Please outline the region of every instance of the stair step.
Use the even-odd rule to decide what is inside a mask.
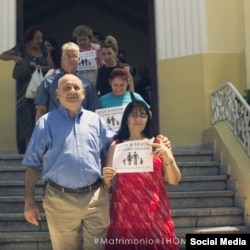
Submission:
[[[22,196],[0,196],[0,211],[3,213],[8,213],[6,212],[14,213],[23,211],[24,207],[24,197]],[[41,210],[39,211],[43,211],[42,200],[43,196],[41,195],[35,195],[34,198],[38,207]]]
[[[185,150],[175,149],[174,147],[173,152],[174,156],[177,162],[182,161],[213,161],[214,159],[214,151],[212,150]]]
[[[24,180],[5,181],[0,180],[0,196],[23,196],[24,194]],[[38,180],[37,185],[35,190],[35,194],[38,195],[43,195],[45,186],[44,181],[40,180]]]
[[[21,166],[17,166],[11,165],[13,166],[1,166],[0,169],[0,179],[1,181],[8,180],[24,180],[25,175],[25,171],[26,167],[19,165]]]
[[[169,192],[184,191],[203,191],[208,190],[212,191],[219,190],[223,190],[227,188],[226,186],[226,182],[229,176],[225,175],[213,175],[211,176],[183,176],[179,184],[175,186],[176,185],[170,185],[166,183],[165,184],[166,187]]]
[[[234,214],[239,215],[237,214],[242,214],[243,210],[242,208],[234,207],[218,207],[216,208],[185,208],[177,209],[179,208],[172,209],[172,215],[176,217],[181,216],[195,216],[199,215],[204,216],[211,216],[218,215],[216,216]],[[1,219],[1,215],[0,213],[0,217]]]
[[[222,206],[228,207],[233,206],[234,202],[233,197],[234,199],[234,192],[230,190],[221,190],[217,191],[203,191],[181,192],[169,192],[168,194],[171,206],[171,208],[193,208],[198,207],[196,208],[209,207],[224,207]]]
[[[17,213],[2,213],[1,211],[0,216],[0,221],[9,220],[25,220],[24,214],[19,212]],[[40,213],[42,220],[46,220],[45,213]]]
[[[219,175],[220,173],[220,162],[218,161],[204,161],[200,162],[177,162],[177,164],[180,168],[181,170],[182,176],[198,176],[215,175]]]
[[[24,186],[25,183],[24,180],[1,180],[0,183],[0,188],[4,187],[5,186],[11,186],[15,185],[20,186]],[[43,185],[46,183],[42,180],[38,180],[37,183],[37,185]]]
[[[49,234],[48,232],[0,232],[0,249],[9,250],[52,250]]]
[[[9,180],[13,181],[18,180],[23,181],[25,179],[25,175],[26,167],[21,165],[0,166],[0,181],[4,181]],[[39,179],[41,174],[41,170],[40,168],[40,172]],[[1,163],[1,159],[0,161]]]
[[[170,192],[169,194],[169,198],[179,198],[177,197],[185,198],[200,197],[204,198],[218,196],[230,196],[234,195],[234,191],[230,190],[221,190],[217,191],[201,191],[183,192]]]
[[[208,227],[189,227],[177,228],[175,229],[177,237],[181,238],[185,238],[186,234],[227,234],[232,234],[249,233],[249,227],[240,225],[241,226],[226,226]]]
[[[19,212],[20,213],[0,213],[0,232],[9,232],[13,231],[17,232],[18,231],[22,232],[35,231],[48,231],[48,228],[46,220],[45,213],[43,212],[40,213],[41,217],[41,220],[39,226],[36,226],[29,223],[25,220],[24,214]]]
[[[15,154],[0,154],[0,170],[2,167],[13,166],[22,166],[21,164],[23,157],[23,155]]]
[[[14,242],[29,241],[34,241],[39,240],[44,241],[48,241],[50,240],[49,233],[47,232],[22,232],[24,233],[16,232],[5,232],[7,233],[1,232],[0,235],[0,242]],[[11,241],[10,240],[11,238]]]
[[[192,227],[199,226],[197,227],[206,226],[225,226],[240,225],[243,223],[243,219],[242,212],[243,214],[243,209],[235,207],[220,207],[216,208],[195,208],[187,209],[189,208],[179,209],[172,209],[172,215],[174,220],[175,228],[184,227]]]
[[[0,164],[1,166],[4,162],[5,161],[16,161],[14,162],[18,161],[21,162],[23,158],[23,155],[22,154],[8,153],[0,153],[0,158],[1,164]]]
[[[0,172],[12,171],[15,172],[25,172],[26,167],[20,164],[20,166],[16,166],[12,165],[8,166],[5,165],[0,167]]]

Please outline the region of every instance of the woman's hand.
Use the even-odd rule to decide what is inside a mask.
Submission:
[[[166,165],[170,164],[174,161],[174,157],[172,152],[170,148],[161,140],[160,143],[153,143],[148,145],[150,145],[154,148],[153,153],[154,155],[162,157],[163,161],[167,164]],[[170,143],[169,139],[168,142]]]
[[[172,151],[169,147],[165,145],[165,144],[161,139],[160,143],[153,143],[148,145],[151,145],[154,149],[153,154],[158,156],[162,158],[163,164],[163,170],[164,178],[168,183],[173,185],[177,185],[181,179],[181,173],[179,168],[177,165],[173,155]]]
[[[23,59],[21,56],[16,56],[15,61],[17,64],[21,64]]]
[[[31,61],[30,60],[30,65],[32,68],[36,68],[37,66],[37,64],[35,62]]]
[[[159,135],[156,137],[161,139],[161,140],[165,145],[167,147],[171,150],[172,150],[171,142],[167,137],[162,135]]]
[[[112,181],[116,174],[116,172],[114,168],[112,167],[104,167],[103,170],[103,181],[105,185],[110,186]]]

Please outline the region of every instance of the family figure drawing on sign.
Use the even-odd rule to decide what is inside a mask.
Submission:
[[[79,66],[90,66],[91,65],[91,61],[90,61],[86,58],[84,59],[82,59],[79,64]]]
[[[127,157],[123,159],[123,163],[125,166],[127,161],[128,165],[131,165],[133,160],[134,164],[134,165],[138,165],[138,161],[141,164],[143,164],[143,158],[139,157],[139,155],[135,152],[132,154],[130,151],[127,155]]]
[[[119,120],[115,119],[115,117],[113,116],[109,117],[107,117],[107,120],[106,120],[108,124],[113,125],[111,126],[119,125],[120,124]]]

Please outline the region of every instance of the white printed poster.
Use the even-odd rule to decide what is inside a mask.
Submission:
[[[86,70],[90,70],[97,69],[97,68],[96,51],[92,50],[91,51],[81,52],[80,53],[80,62],[79,62],[77,70],[79,71]]]
[[[117,107],[108,108],[98,109],[97,108],[96,113],[100,115],[116,132],[119,130],[121,123],[122,116],[126,106],[119,106]]]
[[[147,145],[153,142],[153,139],[147,140],[149,139],[144,139],[146,140],[137,140],[125,142],[117,144],[115,150],[113,160],[113,166],[116,170],[117,173],[150,172],[154,171],[153,170],[153,163],[152,150],[152,146]]]

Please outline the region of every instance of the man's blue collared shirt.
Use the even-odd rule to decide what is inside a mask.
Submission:
[[[61,106],[56,110],[46,114],[37,122],[22,163],[23,165],[35,167],[42,167],[42,178],[46,181],[51,181],[65,187],[72,188],[79,188],[91,185],[102,177],[101,168],[100,153],[101,149],[107,150],[115,134],[111,127],[101,118],[96,113],[83,109],[78,113],[75,119],[70,118],[68,112]]]
[[[58,108],[60,105],[58,98],[57,98],[55,93],[57,88],[58,88],[58,80],[66,73],[62,70],[59,71],[61,72],[51,75],[47,76],[42,82],[40,86],[35,100],[35,104],[37,105],[46,106],[48,112],[52,111]],[[83,101],[82,107],[85,109],[89,110],[94,111],[99,108],[100,108],[100,105],[98,97],[94,86],[92,82],[85,78],[78,76],[81,80],[83,84],[83,86],[85,90],[85,97]]]

